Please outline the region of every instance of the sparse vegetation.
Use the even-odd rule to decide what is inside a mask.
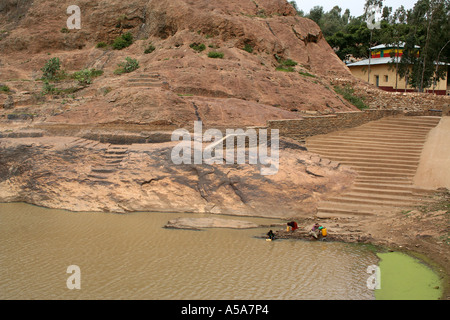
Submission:
[[[0,88],[0,92],[5,93],[10,93],[11,90],[10,89],[7,85],[1,85]]]
[[[299,71],[299,74],[304,76],[309,77],[316,78],[316,76],[305,71]]]
[[[344,87],[336,85],[335,87],[334,85],[334,89],[336,93],[341,95],[349,102],[361,110],[369,108],[362,99],[354,95],[354,89],[349,86],[350,85],[345,85]]]
[[[50,80],[54,80],[56,79],[59,72],[60,72],[61,66],[59,58],[54,57],[56,58],[52,58],[46,62],[45,66],[40,70],[43,71],[43,79]]]
[[[145,48],[144,54],[149,54],[156,50],[156,47],[152,44],[150,43],[146,49]]]
[[[218,58],[222,59],[224,57],[224,53],[220,52],[212,51],[208,53],[208,57],[211,58]]]
[[[298,63],[290,59],[284,60],[285,59],[280,59],[279,62],[281,66],[288,66],[293,67],[297,65]]]
[[[70,31],[68,28],[64,27],[61,29],[61,33],[69,33]]]
[[[130,46],[133,42],[133,37],[131,33],[129,32],[120,36],[115,39],[112,45],[113,49],[117,50],[121,50],[125,48]]]
[[[42,90],[42,94],[44,95],[51,94],[56,94],[59,90],[54,85],[50,84],[48,80],[46,78],[44,81],[44,85]]]
[[[107,43],[103,42],[99,42],[98,44],[97,42],[96,48],[103,48],[107,47]]]
[[[80,85],[88,85],[92,83],[92,79],[99,76],[103,74],[103,70],[89,69],[83,69],[85,70],[78,71],[74,73],[73,73],[71,77],[76,80],[77,80]]]
[[[131,57],[126,57],[125,59],[126,61],[119,64],[118,63],[119,68],[114,71],[114,74],[119,75],[125,73],[129,73],[134,71],[138,69],[140,66],[139,67],[139,62],[135,59],[129,58]]]
[[[294,72],[295,70],[294,68],[298,63],[290,59],[284,59],[280,57],[277,55],[275,55],[276,58],[279,63],[279,65],[276,69],[277,71],[288,72]]]
[[[287,72],[293,72],[296,70],[292,67],[288,66],[289,67],[283,66],[279,65],[281,66],[279,66],[275,69],[278,71]]]
[[[243,49],[243,50],[249,52],[247,53],[252,53],[254,49],[253,48],[250,44],[246,43]]]
[[[197,43],[193,43],[190,45],[190,49],[191,48],[197,52],[201,52],[205,50],[206,48],[205,44],[201,43],[202,44]]]

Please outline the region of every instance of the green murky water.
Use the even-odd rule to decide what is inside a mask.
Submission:
[[[380,289],[375,290],[375,296],[377,300],[436,300],[440,298],[442,291],[439,276],[430,268],[418,260],[403,253],[397,252],[390,252],[388,253],[378,253],[380,260],[379,264],[380,272]]]

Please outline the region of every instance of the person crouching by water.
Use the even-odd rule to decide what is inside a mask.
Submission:
[[[288,231],[294,231],[298,229],[298,224],[294,221],[289,222],[287,223],[288,229]]]
[[[327,228],[322,226],[320,226],[319,229],[320,235],[322,239],[322,241],[326,241],[327,233]]]
[[[275,236],[272,230],[270,230],[267,234],[267,235],[269,238],[267,239],[274,240],[275,238]]]
[[[320,226],[317,222],[312,228],[310,232],[309,231],[309,235],[310,235],[316,239],[318,239],[321,232],[320,227]]]

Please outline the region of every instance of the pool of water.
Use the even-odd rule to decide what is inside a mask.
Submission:
[[[380,260],[379,264],[380,272],[380,289],[374,291],[377,300],[390,300],[394,299],[401,300],[438,300],[442,294],[442,289],[438,275],[422,262],[406,254],[398,252],[390,252],[386,253],[379,253]]]
[[[168,220],[180,217],[208,217],[204,215],[140,212],[126,215],[107,213],[79,213],[43,208],[20,203],[0,204],[0,299],[130,299],[225,300],[256,299],[279,300],[316,299],[374,299],[377,294],[367,286],[367,266],[377,264],[379,259],[375,253],[364,246],[339,243],[286,240],[267,242],[259,237],[267,232],[268,228],[240,230],[214,228],[201,231],[179,230],[163,228]],[[81,289],[68,290],[66,282],[69,277],[67,267],[74,264],[80,268]],[[277,221],[267,219],[224,217],[262,223],[273,223]],[[389,276],[382,271],[382,280]]]

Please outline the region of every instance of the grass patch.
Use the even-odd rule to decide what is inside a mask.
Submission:
[[[64,96],[72,94],[84,88],[82,87],[71,87],[64,89],[60,89],[49,83],[49,81],[45,79],[43,88],[41,92],[42,95],[49,95],[47,94],[55,95],[59,95]]]
[[[295,70],[294,68],[298,63],[290,59],[283,59],[277,55],[275,55],[276,58],[279,64],[278,68],[277,66],[276,69],[277,71],[288,72],[294,72]]]
[[[252,46],[249,44],[245,44],[244,48],[242,49],[245,51],[249,53],[253,53],[253,49],[254,50]]]
[[[208,57],[211,58],[218,58],[222,59],[224,57],[224,53],[215,51],[212,51],[208,53]]]
[[[107,43],[103,42],[99,42],[98,44],[97,42],[96,48],[103,48],[107,47]]]
[[[299,71],[299,74],[305,76],[305,77],[309,77],[316,78],[316,76],[307,72],[303,71]]]
[[[276,69],[276,71],[289,72],[293,72],[296,70],[293,67],[279,66]]]
[[[70,78],[77,80],[80,85],[88,85],[92,83],[93,78],[100,76],[103,74],[103,70],[89,69],[83,69],[85,70],[78,71],[72,74]]]
[[[298,63],[290,59],[284,60],[285,59],[281,59],[279,62],[281,66],[288,66],[293,67],[297,65]]]
[[[191,47],[194,51],[198,52],[201,52],[205,50],[206,48],[205,44],[201,43],[192,43],[191,45],[190,43],[190,49]]]
[[[4,93],[8,93],[6,94],[10,93],[11,90],[10,89],[7,85],[4,85],[0,86],[0,92]]]
[[[336,85],[334,88],[335,92],[340,95],[344,97],[345,101],[346,100],[361,110],[367,109],[370,107],[369,106],[365,104],[364,100],[354,95],[354,89],[349,86],[350,85],[345,85],[344,87]]]
[[[156,47],[152,44],[150,43],[148,47],[145,49],[144,54],[149,54],[156,50]]]
[[[133,37],[131,33],[129,32],[120,36],[115,39],[112,45],[113,49],[117,50],[121,50],[125,48],[130,46],[133,42]]]
[[[140,67],[139,64],[139,62],[135,59],[129,58],[131,57],[126,57],[125,60],[127,61],[118,64],[119,68],[114,71],[114,74],[119,75],[124,73],[128,73],[132,72],[136,70]]]

